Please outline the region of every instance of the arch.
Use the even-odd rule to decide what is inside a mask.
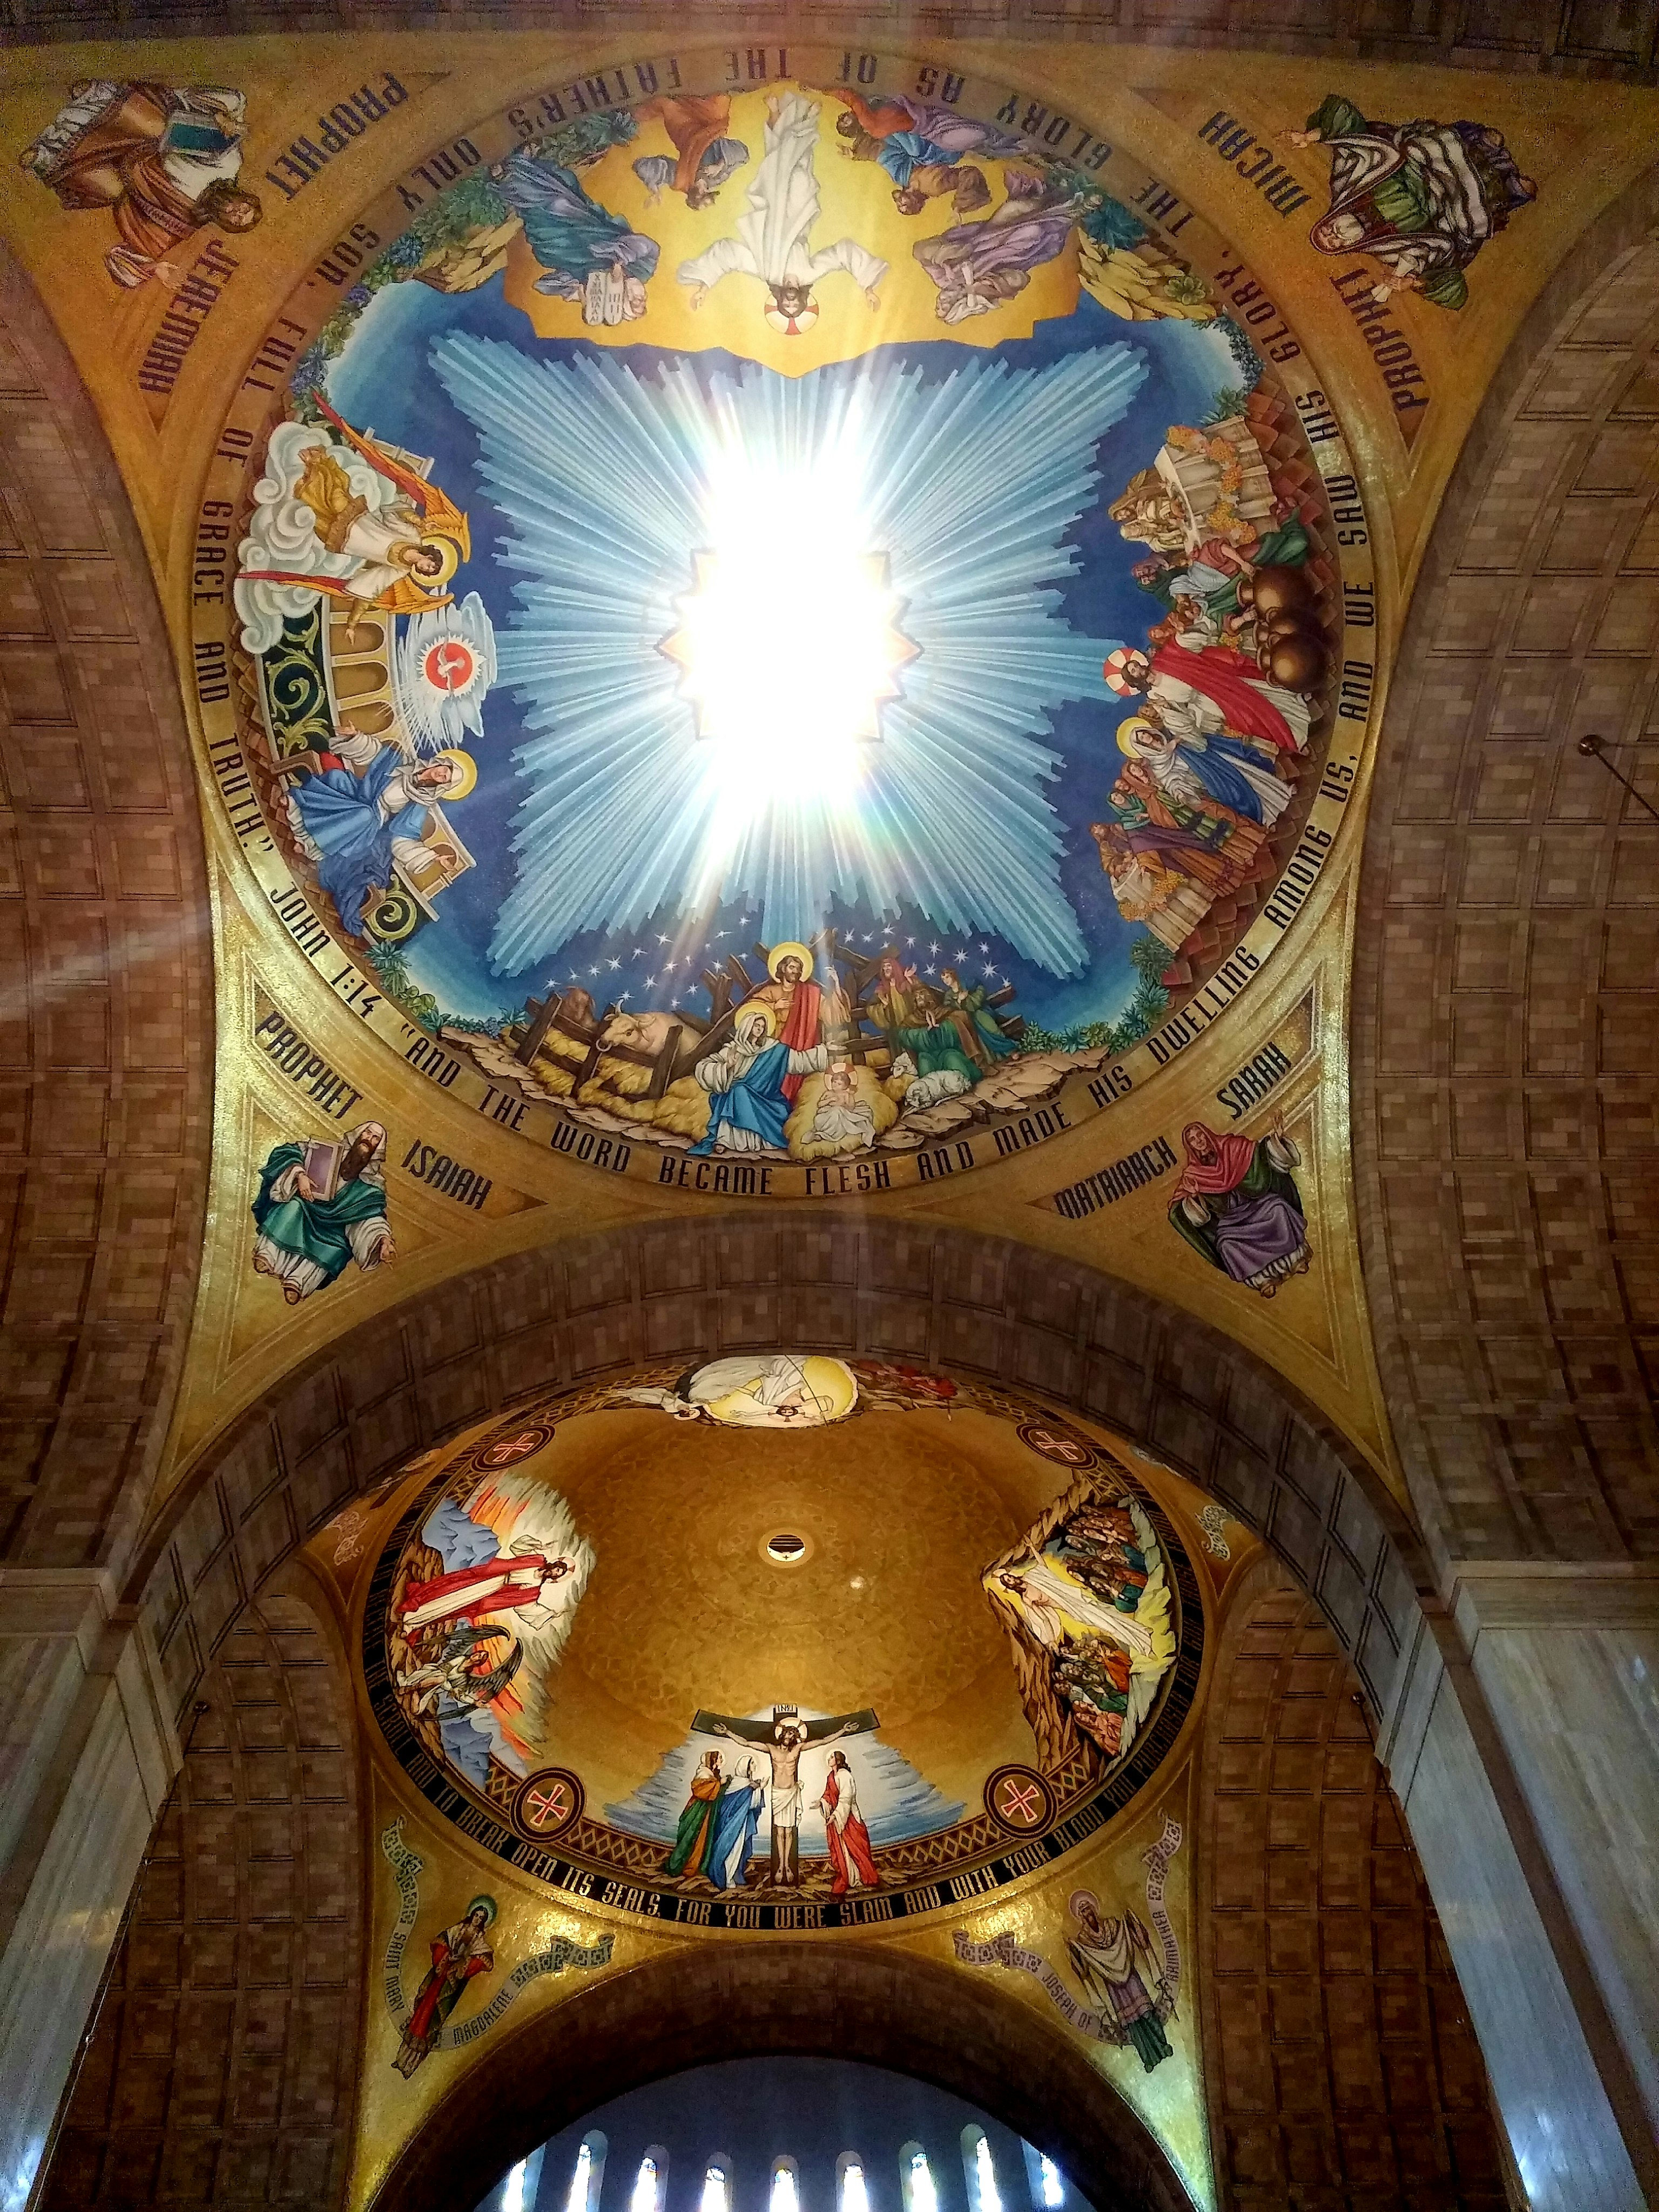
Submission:
[[[1271,1560],[1258,1560],[1229,1607],[1206,1723],[1200,1783],[1203,1824],[1195,1930],[1212,2144],[1222,2200],[1234,2212],[1276,2212],[1311,2186],[1331,2212],[1363,2212],[1409,2203],[1445,2212],[1500,2212],[1507,2201],[1501,2148],[1478,2044],[1400,1808],[1376,1759],[1355,1677],[1305,1594],[1291,1587]]]
[[[1354,1164],[1365,1278],[1394,1431],[1421,1522],[1439,1560],[1627,1561],[1659,1553],[1659,1436],[1651,1399],[1659,1363],[1659,1224],[1650,1175],[1659,1036],[1653,989],[1659,930],[1659,825],[1573,742],[1595,731],[1654,797],[1650,726],[1658,670],[1651,620],[1659,559],[1659,173],[1650,172],[1583,235],[1522,325],[1463,449],[1417,586],[1381,736],[1361,877],[1352,1017]]]
[[[198,1275],[209,1168],[214,1020],[210,926],[195,772],[169,644],[138,532],[113,457],[67,349],[22,270],[0,253],[0,839],[14,858],[0,878],[0,972],[4,977],[8,1106],[0,1121],[0,1238],[8,1358],[0,1391],[0,1432],[6,1439],[0,1556],[12,1566],[125,1571],[156,1471],[182,1364]]]
[[[830,1224],[740,1214],[718,1221],[700,1218],[569,1240],[493,1262],[362,1324],[289,1377],[204,1462],[152,1532],[129,1590],[150,1622],[179,1705],[238,1607],[291,1551],[354,1498],[395,1475],[415,1452],[525,1396],[676,1354],[690,1358],[805,1340],[833,1352],[904,1358],[993,1380],[1103,1422],[1222,1500],[1229,1512],[1261,1534],[1316,1599],[1375,1704],[1386,1705],[1416,1605],[1413,1539],[1373,1471],[1281,1379],[1226,1336],[1131,1285],[1054,1255],[954,1227],[872,1217]]]
[[[1191,2212],[1184,2190],[1148,2130],[1091,2064],[1086,2052],[1059,2024],[938,1962],[872,1944],[775,1939],[763,1943],[702,1943],[668,1958],[652,1958],[538,2015],[514,2035],[495,2066],[473,2069],[445,2095],[393,2164],[374,2203],[377,2212],[450,2212],[453,2174],[487,2142],[502,2168],[581,2115],[624,2091],[701,2063],[717,2044],[722,2057],[848,2054],[953,2091],[1091,2179],[1097,2212]]]
[[[65,2105],[41,2192],[42,2212],[141,2203],[261,2202],[305,2211],[341,2204],[349,2182],[366,1962],[362,1790],[348,1665],[321,1593],[297,1564],[241,1615],[198,1690],[182,1767],[147,1852],[129,1923]]]

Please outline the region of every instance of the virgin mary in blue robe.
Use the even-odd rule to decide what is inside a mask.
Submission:
[[[750,1775],[729,1777],[715,1808],[704,1869],[718,1888],[743,1888],[744,1870],[751,1856],[766,1786]]]
[[[354,933],[362,927],[362,908],[372,890],[386,890],[393,880],[393,840],[419,842],[430,819],[426,805],[410,800],[383,817],[380,802],[389,783],[410,765],[389,746],[375,755],[361,778],[344,767],[329,769],[301,781],[293,797],[306,831],[319,849],[318,879],[334,902],[344,927]],[[399,789],[406,795],[409,787],[406,776]]]
[[[1246,764],[1255,769],[1259,777],[1266,766],[1261,751],[1243,740],[1225,733],[1207,734],[1203,750],[1179,742],[1173,747],[1173,757],[1185,767],[1210,796],[1249,819],[1261,823],[1265,819],[1263,799],[1259,787],[1245,772]]]
[[[782,1087],[787,1074],[823,1071],[828,1065],[828,1049],[821,1044],[805,1051],[794,1050],[769,1036],[766,1015],[752,1011],[739,1016],[737,1031],[726,1047],[696,1066],[696,1079],[710,1091],[708,1133],[690,1149],[693,1156],[706,1156],[718,1150],[739,1152],[785,1148],[785,1126],[793,1107]]]

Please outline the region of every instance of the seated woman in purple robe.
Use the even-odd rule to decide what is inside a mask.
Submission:
[[[1273,1297],[1283,1279],[1306,1272],[1311,1258],[1302,1200],[1290,1171],[1301,1161],[1298,1148],[1277,1123],[1273,1133],[1259,1141],[1241,1133],[1220,1133],[1194,1121],[1182,1133],[1187,1160],[1174,1190],[1169,1217],[1171,1225],[1212,1266],[1265,1297]]]

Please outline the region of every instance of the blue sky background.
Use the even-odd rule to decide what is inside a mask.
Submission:
[[[692,972],[647,988],[661,957],[657,937],[677,937],[684,917],[667,886],[661,911],[633,931],[584,933],[514,975],[495,975],[485,956],[499,909],[515,881],[509,829],[524,790],[512,757],[526,733],[514,694],[499,685],[485,702],[477,791],[454,810],[453,823],[477,865],[443,893],[439,918],[408,943],[409,969],[449,1013],[483,1018],[514,1006],[550,982],[582,981],[599,1005],[624,993],[634,1007],[678,1000],[696,1013],[706,1003]],[[474,555],[455,587],[477,591],[500,632],[513,617],[514,576],[492,557],[504,529],[476,472],[480,436],[431,370],[432,342],[453,331],[505,341],[530,359],[558,362],[591,349],[581,341],[538,339],[496,283],[452,298],[413,281],[389,285],[376,294],[327,380],[330,401],[356,426],[434,459],[433,477],[471,515]],[[924,972],[968,953],[964,981],[981,981],[987,968],[1016,988],[1015,1010],[1053,1030],[1117,1015],[1134,988],[1127,951],[1136,933],[1119,915],[1087,826],[1100,815],[1119,763],[1114,732],[1126,709],[1102,685],[1098,699],[1063,705],[1050,714],[1053,745],[1066,765],[1047,794],[1062,824],[1061,883],[1092,957],[1081,977],[1060,980],[983,931],[951,937],[917,908],[885,918],[860,905],[834,909],[825,917],[866,952],[893,938]],[[1179,319],[1129,324],[1107,313],[1085,293],[1073,315],[1042,322],[1030,338],[1006,341],[998,356],[1017,368],[1041,368],[1086,348],[1126,344],[1144,358],[1148,374],[1124,415],[1100,441],[1097,501],[1069,533],[1081,556],[1081,573],[1061,587],[1062,611],[1073,629],[1089,636],[1139,641],[1162,610],[1130,577],[1134,556],[1104,512],[1135,471],[1150,464],[1170,425],[1200,422],[1218,391],[1242,380],[1224,338]],[[966,349],[946,339],[875,349],[871,357],[896,355],[934,380],[961,363]],[[740,901],[708,917],[708,963],[751,943],[757,931]],[[615,356],[649,380],[666,356],[645,344]],[[715,349],[686,357],[705,373],[732,370],[732,356]]]

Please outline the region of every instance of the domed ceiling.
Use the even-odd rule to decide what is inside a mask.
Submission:
[[[425,1797],[481,1849],[564,1891],[666,1920],[713,1927],[835,1926],[892,1919],[988,1892],[1079,1844],[1136,1796],[1172,1748],[1199,1682],[1205,1626],[1198,1581],[1165,1507],[1113,1452],[1006,1395],[902,1366],[788,1352],[739,1357],[550,1399],[453,1447],[404,1501],[367,1583],[361,1635],[367,1687],[385,1744]]]
[[[313,960],[331,939],[378,989],[365,1017],[420,1072],[542,1146],[660,1184],[783,1198],[879,1188],[1023,1149],[1118,1100],[1244,991],[1291,920],[1332,840],[1368,715],[1372,653],[1343,631],[1374,619],[1367,530],[1334,416],[1279,310],[1204,222],[1108,143],[1046,108],[915,64],[824,54],[822,68],[744,90],[723,57],[606,77],[604,107],[544,97],[468,130],[343,235],[289,303],[267,368],[240,388],[219,450],[236,467],[228,701],[251,781],[237,825],[267,894]]]

